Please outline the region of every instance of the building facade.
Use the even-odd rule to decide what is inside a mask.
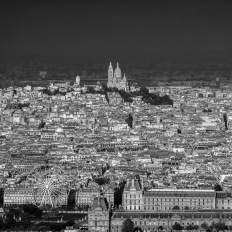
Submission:
[[[230,192],[218,191],[220,192],[216,192],[216,208],[218,209],[227,210],[225,209],[231,210],[232,208],[232,193]]]
[[[178,189],[154,189],[149,191],[145,191],[143,195],[143,206],[144,210],[149,211],[170,211],[174,209],[182,210],[186,210],[209,209],[215,209],[215,200],[216,194],[214,190],[200,190]]]
[[[111,232],[120,232],[122,228],[123,223],[127,218],[131,219],[134,223],[135,227],[139,227],[145,232],[152,232],[159,231],[160,226],[165,230],[171,231],[173,224],[178,223],[182,226],[192,225],[196,225],[200,227],[205,222],[208,226],[213,222],[221,222],[227,225],[232,225],[232,212],[228,210],[227,211],[211,210],[201,210],[195,211],[194,211],[164,212],[152,212],[144,211],[140,212],[136,211],[116,211],[113,215],[111,219]]]
[[[103,232],[109,232],[109,224],[110,220],[109,215],[109,211],[104,197],[99,197],[101,196],[94,198],[93,203],[89,211],[88,212],[88,231],[91,232],[96,232],[94,231]]]
[[[121,105],[123,101],[123,100],[119,93],[117,92],[107,92],[107,96],[109,100],[109,104],[112,105]]]
[[[126,210],[136,210],[140,211],[144,209],[143,206],[143,192],[140,184],[138,180],[134,179],[128,179],[123,192],[123,198],[122,200],[123,204],[123,208]]]
[[[146,190],[142,189],[140,182],[136,179],[128,179],[124,189],[122,205],[124,210],[131,211],[142,211],[157,212],[161,211],[184,210],[201,210],[227,209],[232,210],[232,193],[224,191],[215,191],[212,189],[154,189]]]
[[[103,195],[105,198],[109,207],[109,208],[114,206],[114,189],[111,185],[107,184],[105,185],[103,185],[102,190]]]
[[[80,191],[77,191],[75,199],[76,205],[81,207],[84,206],[91,206],[92,203],[95,197],[99,197],[100,195],[100,189],[98,187],[94,187],[90,186],[91,187],[85,187],[81,189],[78,190]]]
[[[4,206],[20,205],[27,204],[35,204],[35,200],[34,195],[32,188],[25,188],[25,186],[20,185],[18,186],[10,187],[5,189],[4,192],[3,202]]]

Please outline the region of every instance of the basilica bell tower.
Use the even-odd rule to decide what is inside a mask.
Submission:
[[[107,85],[108,87],[112,87],[114,77],[114,73],[113,68],[111,62],[110,63],[108,70],[108,81]]]

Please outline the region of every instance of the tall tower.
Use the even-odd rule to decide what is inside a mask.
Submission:
[[[110,63],[108,70],[108,81],[107,85],[108,87],[112,87],[113,82],[114,74],[113,68],[111,62]]]
[[[75,82],[77,86],[80,86],[80,76],[76,76],[76,82]]]
[[[121,69],[119,67],[119,63],[117,63],[117,66],[114,73],[114,78],[116,83],[118,83],[122,80],[122,76]]]

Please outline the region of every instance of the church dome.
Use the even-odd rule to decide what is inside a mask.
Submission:
[[[114,73],[115,77],[120,78],[122,77],[121,68],[120,70],[119,65],[117,62],[117,66]]]

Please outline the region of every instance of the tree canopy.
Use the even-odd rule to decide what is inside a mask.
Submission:
[[[215,229],[217,231],[223,231],[228,230],[228,226],[227,225],[226,226],[224,222],[220,221],[219,222],[215,223],[217,222],[212,222],[212,224],[210,226],[211,231],[213,229]]]
[[[127,118],[125,120],[129,127],[132,128],[133,126],[133,118],[131,114],[129,114]]]
[[[176,206],[173,207],[173,210],[180,210],[180,207],[176,205]]]
[[[134,232],[134,224],[132,220],[128,218],[123,222],[122,229],[121,231],[124,232]]]
[[[146,103],[150,103],[152,105],[173,105],[173,101],[168,95],[160,96],[156,94],[150,93],[149,94],[149,90],[145,87],[141,87],[140,90],[141,91],[131,92],[127,92],[123,90],[119,90],[116,88],[109,88],[105,85],[102,85],[102,90],[100,90],[104,93],[109,92],[118,92],[125,102],[129,102],[129,103],[133,102],[133,100],[132,98],[137,96],[141,96],[142,98],[141,100]]]
[[[200,227],[197,225],[192,225],[190,224],[186,226],[185,229],[188,230],[196,230]]]
[[[142,228],[137,226],[134,228],[134,232],[143,232]]]
[[[183,225],[182,227],[179,223],[175,222],[176,223],[172,226],[173,230],[182,230],[183,229]]]
[[[58,89],[60,88],[55,89],[53,92],[46,88],[46,89],[41,90],[43,93],[44,94],[51,96],[53,96],[59,94],[64,95],[65,97],[66,93],[67,92],[62,92]]]
[[[217,191],[222,191],[222,188],[220,184],[216,183],[214,186],[214,190]]]
[[[213,111],[209,108],[210,109],[203,109],[203,112],[211,112]]]
[[[26,213],[33,215],[37,218],[41,218],[42,214],[43,211],[36,206],[37,205],[30,204],[26,204],[22,206],[23,211]]]
[[[207,228],[208,230],[208,224],[205,222],[204,222],[201,224],[201,228],[206,230]]]

